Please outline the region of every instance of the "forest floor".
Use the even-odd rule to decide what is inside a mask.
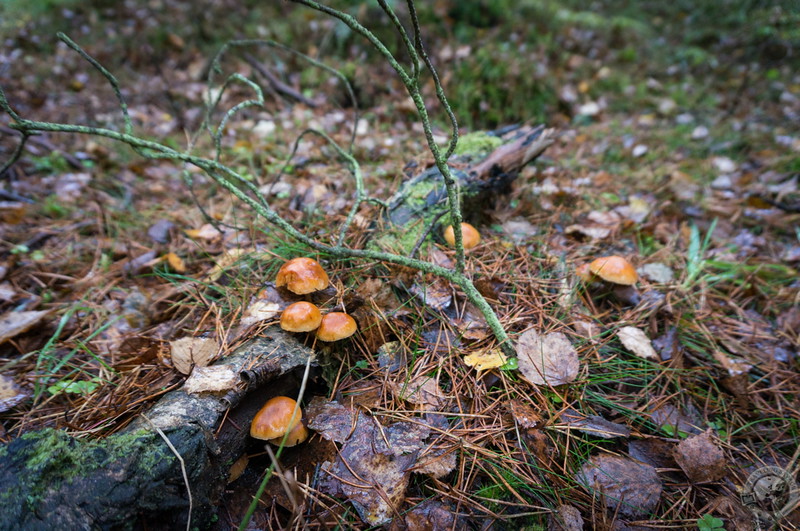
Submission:
[[[482,243],[467,253],[468,270],[521,351],[534,334],[563,344],[550,355],[554,381],[543,383],[497,356],[495,340],[465,296],[440,279],[372,262],[318,256],[334,283],[323,304],[356,315],[361,331],[350,340],[329,349],[303,403],[318,396],[368,413],[384,427],[425,426],[438,435],[401,471],[391,528],[581,529],[580,520],[593,529],[755,529],[748,477],[767,466],[784,470],[796,479],[800,433],[800,122],[799,15],[785,8],[682,11],[681,1],[661,12],[584,12],[565,3],[527,1],[505,11],[442,1],[421,11],[423,34],[465,134],[515,124],[544,124],[555,129],[555,144],[519,174],[508,194],[487,201],[482,212],[464,212],[481,233]],[[277,321],[277,312],[291,302],[271,287],[284,260],[313,253],[277,232],[206,176],[168,161],[147,160],[126,146],[91,136],[48,134],[30,138],[19,161],[4,173],[0,215],[0,442],[49,426],[79,437],[101,438],[119,431],[168,391],[180,387],[190,371],[172,344],[183,337],[215,340],[212,362]],[[24,118],[122,129],[122,117],[112,91],[101,75],[53,35],[62,30],[119,78],[137,135],[211,156],[214,144],[196,132],[203,120],[210,58],[228,38],[271,38],[332,65],[352,81],[360,114],[328,72],[307,67],[291,54],[259,47],[227,53],[218,79],[237,71],[267,86],[265,107],[240,112],[223,128],[221,160],[263,189],[274,209],[306,234],[332,242],[349,210],[355,188],[347,168],[321,139],[305,136],[287,162],[298,134],[311,126],[352,147],[371,196],[387,199],[412,170],[433,164],[422,130],[400,82],[365,43],[341,25],[294,5],[244,8],[231,1],[212,8],[177,2],[57,4],[34,14],[15,1],[0,10],[0,83],[11,106]],[[357,490],[320,475],[321,462],[364,449],[332,445],[323,427],[306,444],[284,451],[281,468],[297,471],[288,488],[273,478],[251,523],[259,528],[315,527],[370,528],[387,501],[378,488]],[[238,526],[270,459],[254,441],[219,504],[217,529]],[[628,290],[579,279],[575,268],[610,254],[623,256],[636,267],[640,280]],[[763,500],[765,515],[785,530],[800,525],[800,513],[789,495]],[[359,248],[374,235],[380,207],[364,207],[345,244]],[[375,6],[351,9],[395,50],[402,44]],[[0,164],[10,158],[19,141],[6,114],[0,118]],[[442,264],[453,260],[437,229],[420,257]],[[445,118],[428,83],[425,103],[437,113],[436,140],[448,141]],[[224,92],[219,108],[227,110],[252,94],[242,84]],[[575,365],[566,369],[556,361],[575,352]],[[490,365],[477,372],[475,355]]]

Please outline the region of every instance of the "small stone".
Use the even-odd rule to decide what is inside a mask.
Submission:
[[[709,131],[707,127],[702,125],[694,128],[691,134],[691,138],[694,140],[699,140],[708,137]]]

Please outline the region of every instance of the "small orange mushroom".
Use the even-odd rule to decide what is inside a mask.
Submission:
[[[317,306],[309,302],[301,301],[290,305],[282,312],[280,320],[280,325],[283,330],[294,332],[309,332],[318,328],[322,320],[322,314]]]
[[[250,435],[256,439],[265,440],[279,446],[287,432],[290,432],[286,439],[284,446],[293,446],[305,440],[308,436],[308,431],[302,423],[302,410],[298,407],[295,413],[297,402],[293,399],[283,396],[277,396],[267,401],[254,417],[250,429]]]
[[[479,233],[475,227],[468,223],[461,223],[462,239],[464,249],[470,249],[476,246],[480,243],[481,238]],[[452,225],[448,225],[445,229],[443,235],[444,239],[451,247],[455,247],[455,240],[454,229]]]
[[[319,329],[317,327],[316,335],[319,340],[325,342],[333,342],[353,335],[357,329],[357,325],[354,319],[347,314],[340,312],[331,312],[323,316]]]
[[[329,278],[319,263],[311,258],[303,257],[299,257],[288,261],[282,266],[278,272],[276,280],[276,286],[280,287],[285,286],[289,290],[297,294],[305,294],[324,289],[329,285]]]
[[[625,258],[614,255],[615,256],[602,257],[595,260],[589,264],[589,271],[604,281],[615,284],[626,285],[632,285],[636,283],[638,279],[638,275],[633,267]]]

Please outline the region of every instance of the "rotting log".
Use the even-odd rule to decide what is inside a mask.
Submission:
[[[0,449],[0,529],[81,529],[182,528],[189,518],[189,496],[179,459],[157,431],[158,427],[181,456],[191,492],[191,526],[207,528],[228,476],[229,466],[244,452],[250,420],[266,398],[249,395],[238,405],[238,399],[246,394],[249,385],[243,381],[238,392],[221,397],[213,394],[190,394],[181,389],[166,394],[150,411],[121,432],[101,440],[77,439],[55,429],[28,432]],[[460,168],[454,170],[465,205],[485,203],[486,194],[502,193],[525,165],[537,158],[552,141],[548,131],[542,128],[520,129],[510,142],[498,141],[484,158],[466,155],[453,159]],[[447,211],[446,192],[441,174],[435,166],[410,179],[390,201],[383,237],[377,240],[382,247],[393,238],[392,233],[405,235],[387,246],[397,250],[397,242],[410,242],[409,233],[421,238]],[[313,352],[275,326],[216,364],[230,365],[234,372],[257,377],[250,389],[292,374],[303,368]],[[230,422],[221,423],[227,412]]]
[[[463,213],[483,213],[491,202],[491,198],[508,192],[512,183],[522,168],[540,156],[553,141],[552,130],[539,126],[533,127],[510,128],[493,133],[475,133],[462,139],[459,145],[459,154],[450,160],[451,172],[458,185]],[[438,168],[433,166],[406,181],[388,202],[388,208],[382,224],[377,228],[378,234],[372,244],[378,248],[405,255],[412,254],[415,248],[439,223],[450,224],[448,217],[449,208],[444,180]]]
[[[249,427],[249,420],[265,399],[251,394],[230,412],[229,419],[220,430],[220,424],[231,403],[245,394],[248,376],[262,384],[302,370],[312,352],[293,337],[273,326],[263,336],[252,340],[218,363],[230,366],[237,374],[245,375],[238,395],[190,394],[181,389],[168,393],[144,416],[139,418],[122,432],[100,440],[76,439],[59,430],[48,429],[26,433],[0,449],[0,529],[80,529],[183,528],[189,516],[189,496],[179,460],[154,427],[158,427],[181,455],[191,491],[193,527],[205,528],[210,524],[215,505],[226,482],[230,465],[243,453]]]

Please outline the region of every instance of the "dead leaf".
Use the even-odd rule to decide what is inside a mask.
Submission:
[[[578,509],[571,505],[564,504],[559,507],[557,513],[549,514],[547,531],[582,531],[584,528],[584,521]]]
[[[257,299],[244,311],[239,324],[244,327],[248,327],[258,322],[275,318],[281,312],[281,308],[279,304],[274,302],[270,302],[261,299]]]
[[[433,478],[440,479],[454,470],[457,464],[457,456],[454,451],[436,450],[431,451],[420,456],[417,465],[412,472],[427,475]]]
[[[617,332],[617,336],[625,347],[631,352],[637,356],[644,359],[653,359],[657,360],[658,356],[653,347],[650,340],[642,330],[632,326],[621,327]]]
[[[727,463],[723,452],[715,442],[710,429],[700,434],[689,437],[678,444],[673,453],[676,461],[690,480],[695,483],[705,483],[719,480],[725,476]]]
[[[194,366],[204,367],[208,365],[212,357],[216,355],[220,347],[216,340],[208,338],[190,337],[185,337],[174,341],[170,341],[171,351],[171,360],[174,367],[183,374],[189,374]]]
[[[462,529],[464,525],[459,525],[458,519],[453,509],[440,501],[433,499],[428,499],[413,508],[405,514],[404,518],[406,527],[404,531],[420,531],[454,529]]]
[[[540,414],[535,410],[533,406],[518,399],[510,401],[509,408],[514,419],[518,425],[524,428],[537,428],[542,426],[543,420]]]
[[[518,363],[520,372],[524,379],[535,385],[549,385],[556,386],[572,382],[577,378],[580,367],[577,353],[565,334],[559,332],[540,335],[534,330],[529,330],[520,336],[517,343]]]
[[[31,311],[9,312],[0,317],[0,344],[16,336],[29,330],[39,323],[44,317],[51,312],[44,310],[42,311]]]
[[[496,349],[484,350],[468,355],[463,358],[464,363],[468,366],[473,367],[479,372],[501,367],[507,363],[507,358],[499,349],[495,348]]]
[[[607,439],[619,437],[628,437],[630,434],[630,429],[623,425],[609,421],[598,415],[584,415],[573,409],[568,408],[559,415],[559,420],[570,428],[598,437]]]
[[[193,239],[201,239],[209,241],[217,240],[222,238],[223,234],[211,224],[204,224],[198,229],[188,229],[184,231],[186,235]]]
[[[576,480],[590,492],[599,497],[602,496],[606,506],[626,516],[633,517],[646,516],[654,510],[660,498],[662,491],[662,484],[654,467],[625,457],[604,454],[592,456],[584,465],[576,476]]]
[[[422,423],[399,422],[386,426],[380,426],[376,420],[362,412],[349,409],[336,402],[328,402],[316,396],[307,408],[308,426],[327,439],[342,443],[334,462],[326,461],[321,465],[322,479],[319,484],[320,489],[330,495],[346,497],[353,505],[364,522],[374,526],[388,523],[397,512],[404,499],[411,471],[415,466],[420,450],[426,446],[425,440],[431,433],[430,427]]]
[[[171,269],[177,273],[181,274],[186,272],[186,267],[184,262],[178,255],[171,251],[162,257],[167,262]]]
[[[451,305],[453,297],[453,292],[452,288],[448,282],[438,278],[429,283],[416,282],[410,287],[409,292],[414,295],[426,306],[438,311],[442,311]]]
[[[394,395],[401,399],[417,405],[428,406],[437,409],[441,407],[446,397],[439,387],[435,378],[427,375],[419,375],[406,382],[390,382],[389,385]]]
[[[195,366],[190,375],[184,384],[184,389],[187,393],[194,394],[204,392],[218,392],[232,390],[240,380],[239,376],[230,365],[216,365],[211,367]]]
[[[9,377],[4,375],[0,375],[0,412],[8,411],[20,403],[28,397],[28,394]]]

